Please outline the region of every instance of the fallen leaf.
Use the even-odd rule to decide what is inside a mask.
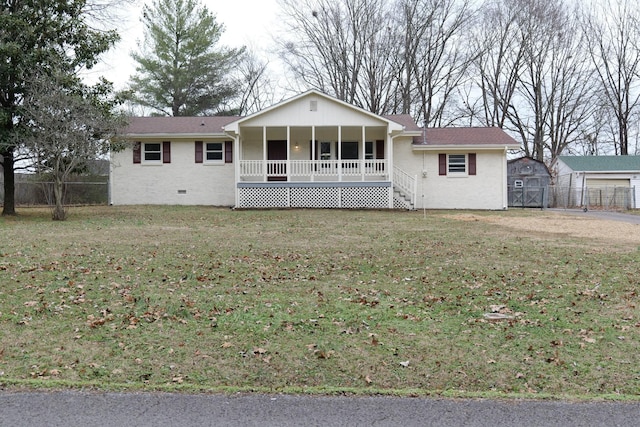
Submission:
[[[588,343],[594,343],[597,341],[593,338],[588,337],[584,337],[583,340],[584,341]]]
[[[223,348],[230,348],[234,346],[235,345],[229,342],[225,342],[220,346]]]
[[[371,384],[372,382],[371,378],[370,378],[368,374],[365,378],[365,382],[368,384]]]

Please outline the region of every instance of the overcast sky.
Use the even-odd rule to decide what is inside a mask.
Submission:
[[[225,26],[225,31],[221,40],[222,45],[233,47],[247,46],[253,50],[266,50],[271,43],[271,32],[276,24],[276,18],[278,10],[277,0],[200,0],[205,6],[216,15],[217,21]],[[115,83],[116,89],[123,89],[130,77],[135,71],[135,64],[130,56],[130,52],[137,49],[137,42],[143,39],[143,29],[140,19],[145,0],[138,0],[133,6],[129,7],[119,28],[121,40],[108,54],[104,55],[102,64],[98,65],[88,72],[88,80],[92,81],[101,75]],[[147,0],[148,5],[152,5],[152,0]]]

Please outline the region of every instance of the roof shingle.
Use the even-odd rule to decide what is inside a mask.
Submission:
[[[237,116],[204,116],[200,117],[131,117],[125,133],[131,135],[160,134],[222,134],[225,125],[240,118]]]
[[[446,128],[427,128],[423,135],[414,137],[413,144],[422,146],[459,145],[514,145],[519,144],[514,139],[501,129],[496,127],[450,127]]]

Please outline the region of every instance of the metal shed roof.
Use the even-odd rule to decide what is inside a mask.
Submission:
[[[640,156],[558,156],[558,158],[574,171],[604,172],[621,171],[637,172],[640,171]]]

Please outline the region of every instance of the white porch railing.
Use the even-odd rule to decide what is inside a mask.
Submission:
[[[406,197],[410,200],[412,206],[415,206],[416,201],[417,187],[417,177],[411,176],[401,169],[397,167],[394,167],[393,176],[393,182],[394,188],[400,192]]]
[[[271,177],[288,177],[290,181],[312,181],[317,178],[323,180],[332,180],[341,181],[343,177],[353,180],[359,178],[366,180],[376,179],[381,180],[389,180],[388,163],[385,159],[358,159],[354,160],[276,160],[240,160],[240,181],[260,181],[267,180]],[[287,165],[289,165],[290,170],[287,174]]]

